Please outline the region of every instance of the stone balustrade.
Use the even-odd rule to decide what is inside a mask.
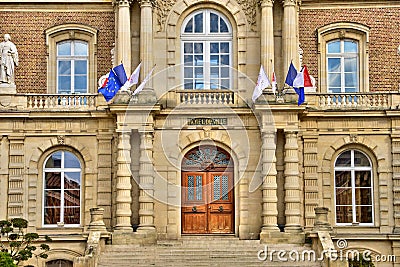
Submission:
[[[178,104],[194,104],[207,105],[220,104],[231,105],[235,104],[235,95],[233,91],[225,90],[180,90],[176,91],[178,98]]]
[[[326,94],[318,94],[318,107],[324,109],[380,109],[385,109],[391,107],[392,103],[392,94],[385,92],[373,92],[369,93],[348,93],[332,94],[334,93]]]
[[[98,94],[26,94],[26,109],[39,109],[43,110],[48,109],[73,110],[95,110],[97,106],[97,102]]]

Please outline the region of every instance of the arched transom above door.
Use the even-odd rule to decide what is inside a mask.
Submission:
[[[233,166],[233,162],[231,156],[224,150],[216,146],[208,145],[203,146],[199,146],[190,150],[185,156],[182,161],[182,170],[208,170],[208,171],[212,170],[225,169]]]

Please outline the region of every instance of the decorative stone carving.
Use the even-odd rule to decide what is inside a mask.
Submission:
[[[61,135],[57,136],[57,141],[59,145],[64,145],[65,143],[65,136],[64,135]]]
[[[248,24],[249,24],[252,31],[255,31],[256,23],[256,15],[257,5],[259,4],[259,0],[237,0],[237,2],[241,5],[242,9],[246,16]]]
[[[114,0],[114,4],[121,5],[129,5],[134,1],[132,0]]]
[[[164,30],[165,26],[166,19],[171,10],[173,6],[176,2],[176,0],[156,0],[154,5],[156,16],[157,14],[157,23],[159,28],[158,30],[159,32]]]
[[[141,6],[146,5],[150,5],[154,7],[157,5],[157,0],[138,0],[139,5]]]
[[[18,59],[18,53],[15,44],[11,42],[11,38],[9,34],[5,34],[4,37],[4,41],[0,43],[0,57],[1,61],[0,70],[0,83],[3,83],[14,84],[14,68],[19,65],[18,64],[19,60]]]
[[[358,138],[357,134],[350,134],[350,142],[354,143],[358,142]]]

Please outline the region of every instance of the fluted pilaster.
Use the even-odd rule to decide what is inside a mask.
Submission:
[[[271,77],[274,64],[274,32],[273,23],[273,8],[274,0],[262,0],[261,3],[261,62],[266,72],[268,77]]]
[[[275,154],[276,150],[276,132],[264,132],[262,136],[262,173],[263,177],[262,192],[263,197],[262,200],[262,209],[263,221],[262,232],[280,231],[277,225],[277,219],[278,213],[277,204],[278,200],[277,195],[277,183],[276,178],[277,174],[276,165],[276,158]]]
[[[141,152],[139,161],[140,161],[139,173],[140,183],[139,208],[139,227],[138,231],[143,230],[150,229],[154,229],[154,168],[152,159],[153,157],[153,134],[150,132],[140,132],[140,150]]]
[[[150,71],[153,66],[153,21],[152,17],[153,7],[153,1],[147,0],[141,0],[140,3],[141,10],[140,45],[140,56],[142,60],[142,65],[141,72],[142,76],[140,77],[145,77]],[[152,83],[150,79],[145,87],[152,88]]]
[[[117,61],[117,64],[123,63],[125,68],[126,73],[129,75],[131,72],[131,32],[130,23],[131,25],[130,16],[130,6],[133,0],[118,0],[114,2],[117,6],[118,10],[117,12],[118,16],[117,23],[117,38],[116,42],[117,46],[117,53],[116,57]]]
[[[285,169],[284,173],[285,181],[284,188],[285,186],[285,211],[286,221],[285,232],[301,232],[302,228],[300,223],[301,205],[300,185],[299,172],[299,160],[298,153],[297,132],[290,131],[285,133],[286,142],[285,147],[285,158],[284,156]]]
[[[131,195],[131,173],[130,168],[131,160],[130,153],[131,147],[130,143],[131,131],[122,131],[119,132],[117,165],[118,163],[117,176],[117,183],[116,187],[117,191],[116,204],[117,205],[116,216],[117,221],[115,229],[125,231],[132,231],[131,222],[131,204],[132,200]]]
[[[299,68],[298,42],[298,21],[297,8],[301,1],[295,0],[283,0],[283,27],[282,31],[283,51],[284,52],[283,56],[283,60],[284,74],[287,71],[291,61],[292,61],[296,68]]]

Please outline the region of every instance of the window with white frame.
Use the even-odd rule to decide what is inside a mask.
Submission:
[[[182,43],[183,67],[183,75],[184,89],[229,89],[232,83],[231,78],[232,54],[232,29],[230,24],[224,16],[216,11],[207,9],[205,10],[197,11],[188,16],[185,20],[183,24],[181,36]]]
[[[338,39],[339,40],[334,40],[327,43],[327,55],[326,53],[327,58],[328,92],[333,93],[354,93],[359,91],[359,77],[358,42],[353,40],[347,39],[342,40]]]
[[[81,222],[81,185],[82,171],[79,159],[72,153],[68,151],[56,151],[47,158],[44,164],[43,186],[44,190],[43,199],[43,226],[56,226],[60,224],[71,226],[79,226]]]
[[[69,40],[57,43],[57,93],[88,93],[88,43],[84,41],[74,40]]]
[[[373,225],[373,175],[371,162],[367,155],[360,151],[352,149],[342,152],[337,158],[334,165],[335,181],[335,199],[336,221],[336,225],[350,225],[354,224],[361,225]]]

